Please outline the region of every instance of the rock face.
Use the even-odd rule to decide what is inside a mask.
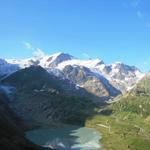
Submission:
[[[63,71],[65,78],[69,79],[70,80],[74,83],[87,90],[88,92],[93,94],[102,99],[107,99],[111,97],[117,96],[121,92],[115,88],[110,84],[108,80],[101,75],[99,74],[93,73],[90,69],[83,66],[75,66],[67,65],[69,66],[65,66],[65,69],[64,67]]]
[[[94,94],[95,94],[95,96],[100,98],[104,97],[109,99],[110,97],[118,95],[121,91],[123,93],[127,91],[132,88],[134,84],[135,84],[142,78],[144,74],[140,72],[140,70],[133,66],[129,66],[125,64],[118,62],[115,63],[110,65],[105,64],[102,60],[98,59],[83,60],[77,59],[74,57],[68,54],[62,53],[57,53],[53,55],[43,55],[40,57],[36,58],[32,58],[21,60],[7,60],[8,63],[12,65],[18,66],[19,67],[14,69],[14,68],[9,70],[9,73],[13,72],[20,68],[24,68],[32,66],[32,65],[36,66],[40,66],[47,70],[49,73],[54,75],[62,79],[67,79],[76,84],[76,87],[81,87],[88,91],[89,93]],[[5,68],[5,65],[1,65],[1,68]],[[2,70],[3,74],[6,72]],[[1,69],[4,70],[6,69]]]

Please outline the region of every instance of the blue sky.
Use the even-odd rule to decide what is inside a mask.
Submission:
[[[131,65],[135,65],[143,71],[150,70],[150,0],[0,0],[0,58],[24,58],[31,57],[34,52],[40,49],[49,54],[62,51],[73,55],[80,58],[98,58],[102,59],[107,63],[111,63],[115,61],[121,61]]]

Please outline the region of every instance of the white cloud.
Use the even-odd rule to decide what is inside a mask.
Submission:
[[[24,41],[22,42],[24,46],[28,49],[33,50],[34,49],[31,43]]]
[[[39,59],[45,56],[45,55],[44,51],[39,48],[36,48],[34,52],[33,51],[33,55],[34,57]]]
[[[31,43],[24,41],[22,43],[25,47],[27,49],[31,50],[33,57],[36,57],[34,58],[39,59],[45,56],[45,54],[43,50],[39,48],[35,48]]]

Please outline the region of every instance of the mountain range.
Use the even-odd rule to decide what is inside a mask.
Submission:
[[[62,53],[58,53],[48,56],[48,55],[19,60],[13,59],[0,59],[0,112],[1,126],[0,133],[2,138],[0,140],[3,144],[4,149],[9,149],[13,146],[17,149],[42,149],[34,145],[24,138],[23,131],[45,126],[57,126],[63,124],[67,124],[80,125],[95,128],[103,134],[104,143],[103,143],[106,149],[116,149],[116,143],[119,150],[129,146],[133,149],[144,147],[144,150],[147,150],[147,146],[150,142],[148,138],[150,136],[148,131],[149,129],[149,117],[150,113],[149,109],[150,101],[149,103],[150,95],[150,73],[144,74],[138,68],[124,64],[125,63],[118,62],[109,65],[104,63],[104,61],[97,59],[80,60],[68,54]],[[100,123],[105,126],[111,126],[111,134],[96,125]],[[140,145],[136,140],[143,141]],[[14,141],[11,143],[11,138]]]
[[[73,56],[69,54],[61,53],[55,53],[57,54],[49,55],[45,55],[41,57],[36,57],[25,59],[18,60],[16,59],[0,59],[0,74],[1,78],[7,76],[16,71],[27,67],[34,66],[41,66],[51,74],[63,80],[67,79],[71,82],[76,85],[76,88],[80,87],[99,98],[106,100],[116,96],[127,91],[133,87],[135,83],[136,83],[145,75],[139,69],[133,66],[130,66],[120,62],[116,62],[113,64],[105,64],[103,60],[97,59],[92,59],[84,60],[78,59]]]

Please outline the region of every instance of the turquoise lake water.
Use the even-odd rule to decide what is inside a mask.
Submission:
[[[54,148],[60,150],[101,150],[101,146],[99,142],[100,138],[101,140],[101,135],[96,130],[89,128],[83,127],[69,126],[71,127],[55,128],[48,128],[32,130],[26,132],[26,137],[32,141],[32,142],[41,146],[46,147]]]

